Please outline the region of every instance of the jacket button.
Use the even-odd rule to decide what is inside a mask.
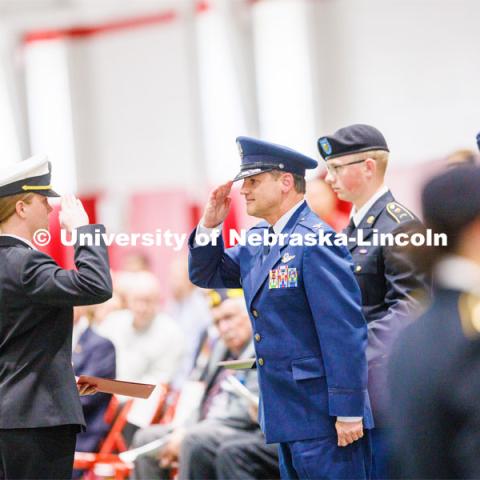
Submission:
[[[261,337],[259,333],[256,333],[254,337],[257,342],[259,342],[261,339]]]
[[[254,310],[253,308],[252,313],[255,318],[257,318],[259,314],[258,313],[258,312],[255,308]]]
[[[258,364],[261,366],[265,365],[264,364],[264,360],[263,358],[259,358],[258,360]]]
[[[362,270],[362,266],[361,265],[357,265],[355,268],[355,272],[360,272]]]

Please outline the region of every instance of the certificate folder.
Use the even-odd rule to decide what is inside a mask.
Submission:
[[[77,384],[89,384],[96,387],[98,392],[121,395],[132,397],[148,399],[156,386],[152,384],[147,384],[108,379],[92,376],[82,375],[77,379]]]
[[[237,370],[246,370],[256,368],[256,358],[250,358],[246,359],[242,359],[218,362],[218,366],[220,366],[228,369]]]

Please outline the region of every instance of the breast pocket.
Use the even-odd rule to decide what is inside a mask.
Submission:
[[[374,255],[366,256],[358,255],[354,255],[353,257],[354,271],[356,275],[362,275],[369,274],[376,275],[378,272],[378,256]]]

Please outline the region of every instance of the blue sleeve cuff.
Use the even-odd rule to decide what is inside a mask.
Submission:
[[[338,389],[332,388],[328,390],[329,406],[329,415],[337,417],[363,417],[365,413],[365,407],[366,403],[367,391],[359,390]]]

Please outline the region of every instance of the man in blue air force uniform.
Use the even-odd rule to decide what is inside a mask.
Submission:
[[[261,396],[259,419],[268,443],[280,443],[279,459],[282,478],[368,478],[370,469],[370,452],[368,431],[373,425],[367,389],[366,343],[367,331],[360,304],[360,292],[354,277],[348,250],[344,247],[297,246],[292,236],[283,246],[278,244],[255,246],[241,244],[227,250],[219,233],[231,203],[229,195],[233,182],[230,181],[214,190],[210,196],[200,223],[189,239],[190,252],[189,265],[192,283],[205,288],[243,288],[250,317],[253,327]],[[248,236],[266,232],[317,236],[322,232],[333,232],[310,209],[304,200],[306,168],[316,168],[317,162],[288,148],[240,136],[237,141],[242,157],[241,171],[233,181],[243,179],[241,194],[245,196],[248,214],[265,219],[249,231]],[[211,235],[215,240],[202,247],[201,233]]]

